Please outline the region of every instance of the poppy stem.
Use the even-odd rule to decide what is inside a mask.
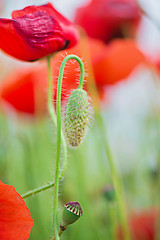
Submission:
[[[61,236],[63,232],[67,229],[68,226],[66,225],[60,225],[59,232],[58,231],[59,236]],[[55,237],[54,237],[50,240],[55,240]]]
[[[102,117],[100,113],[96,112],[96,116],[98,121],[101,134],[103,141],[104,146],[107,158],[108,159],[111,172],[111,176],[113,184],[115,191],[117,204],[120,222],[121,226],[123,230],[124,238],[124,240],[129,240],[130,238],[129,230],[128,228],[127,215],[125,203],[123,186],[121,176],[118,168],[115,163],[111,150],[109,144],[106,134],[104,130],[105,129]]]
[[[53,125],[57,128],[57,123],[55,109],[53,103],[53,82],[52,78],[51,63],[51,56],[48,56],[47,60],[48,64],[48,111],[50,115]],[[63,132],[61,134],[62,139],[63,155],[63,160],[61,170],[61,174],[60,172],[61,179],[63,178],[65,169],[66,169],[67,161],[67,148],[65,138]]]
[[[54,181],[53,181],[49,183],[40,187],[36,188],[25,193],[20,196],[24,199],[25,199],[25,198],[33,196],[39,193],[48,189],[49,189],[54,186]],[[60,176],[59,179],[59,181],[62,180],[62,176]]]
[[[61,65],[59,73],[57,91],[57,143],[56,162],[55,181],[55,186],[54,184],[55,189],[54,202],[54,217],[53,215],[54,227],[55,239],[58,240],[59,240],[59,236],[57,226],[58,214],[58,197],[59,183],[59,179],[60,161],[61,143],[61,139],[62,135],[61,130],[61,92],[63,75],[65,66],[68,60],[73,59],[77,61],[79,63],[81,72],[79,84],[78,88],[82,88],[83,87],[84,73],[84,67],[82,61],[78,56],[74,55],[69,55],[65,57]]]

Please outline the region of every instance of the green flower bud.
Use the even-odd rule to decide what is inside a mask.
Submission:
[[[79,203],[77,202],[69,202],[67,203],[66,204],[64,208],[63,215],[64,216],[62,216],[64,224],[67,225],[68,225],[72,224],[78,220],[83,213],[83,212]]]
[[[74,90],[73,90],[68,100],[65,113],[65,120],[64,125],[66,137],[69,143],[72,147],[76,147],[80,145],[83,140],[85,134],[86,128],[89,122],[91,109],[90,104],[88,100],[88,96],[86,91],[82,89],[76,89]]]

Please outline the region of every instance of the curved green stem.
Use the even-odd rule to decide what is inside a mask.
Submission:
[[[53,103],[53,90],[52,92],[53,88],[52,78],[51,65],[51,56],[48,56],[47,60],[48,64],[48,109],[53,125],[55,125],[56,128],[57,126],[57,124],[56,115]],[[67,148],[65,138],[63,132],[61,133],[62,141],[63,153],[63,157],[62,168],[60,176],[63,177],[64,173],[67,163]]]
[[[69,55],[67,56],[66,56],[61,65],[59,74],[57,92],[57,144],[56,163],[55,182],[55,187],[54,206],[54,217],[53,215],[54,225],[55,239],[58,240],[59,240],[59,236],[57,227],[58,213],[57,215],[58,205],[58,198],[59,180],[59,176],[60,162],[60,158],[61,140],[61,92],[63,75],[65,66],[68,60],[73,59],[77,61],[79,63],[81,72],[79,84],[78,88],[82,88],[83,87],[84,73],[84,68],[83,64],[81,60],[78,56],[73,55]]]

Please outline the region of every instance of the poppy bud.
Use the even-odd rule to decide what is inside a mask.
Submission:
[[[63,215],[63,221],[65,225],[69,225],[72,224],[78,220],[83,213],[83,212],[79,203],[77,202],[69,202],[67,203],[66,203],[64,208]]]
[[[65,113],[65,120],[64,124],[66,137],[68,141],[68,142],[72,147],[76,147],[80,145],[82,143],[86,130],[86,128],[89,122],[90,116],[90,105],[88,99],[87,93],[85,90],[81,89],[77,89],[73,90],[68,100]]]

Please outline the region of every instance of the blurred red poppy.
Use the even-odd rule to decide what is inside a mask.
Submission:
[[[131,239],[134,240],[155,240],[156,232],[156,222],[160,216],[160,214],[159,210],[153,209],[149,209],[149,210],[141,212],[133,213],[132,214],[130,217],[129,223],[131,234]],[[121,231],[119,227],[118,232],[118,239],[122,240],[124,239]]]
[[[37,115],[44,113],[46,110],[46,99],[47,77],[47,72],[46,65],[42,64],[39,65],[35,67],[32,67],[15,71],[10,74],[1,82],[0,93],[1,104],[3,100],[4,101],[8,104],[13,107],[20,112],[22,112],[32,114],[39,114]]]
[[[153,64],[155,68],[156,67],[157,72],[160,76],[160,58],[159,57],[155,60],[153,60]]]
[[[4,184],[0,180],[0,239],[3,240],[27,240],[29,237],[31,229],[33,225],[33,221],[30,215],[30,212],[21,196],[18,194],[13,186]]]
[[[78,37],[78,33],[76,29],[72,23],[64,17],[49,3],[48,4],[39,6],[31,6],[27,7],[22,10],[14,11],[12,14],[12,19],[8,19],[0,18],[0,48],[8,54],[12,56],[21,60],[28,61],[32,61],[36,60],[60,50],[65,49],[71,47],[77,43]]]
[[[115,84],[117,82],[126,78],[127,78],[134,68],[140,64],[146,64],[148,61],[146,57],[140,50],[137,45],[135,41],[133,40],[121,39],[123,40],[116,40],[112,41],[109,45],[105,46],[99,54],[93,61],[93,65],[95,77],[97,84],[103,86]]]
[[[75,22],[84,28],[87,33],[90,37],[97,38],[104,41],[106,44],[114,38],[130,37],[134,35],[136,29],[140,19],[140,11],[137,5],[135,0],[91,0],[88,4],[77,9],[75,17]]]
[[[54,87],[53,98],[56,99],[56,92],[59,70],[62,61],[67,54],[75,54],[82,58],[84,63],[87,75],[84,79],[90,84],[93,78],[92,71],[95,76],[95,80],[100,97],[103,97],[105,87],[120,81],[127,77],[138,64],[147,62],[145,57],[137,47],[135,40],[115,40],[107,47],[102,41],[94,39],[88,39],[82,38],[79,43],[73,48],[66,51],[63,51],[55,56],[52,60],[53,83]],[[16,109],[21,112],[33,114],[46,112],[47,92],[47,69],[46,64],[39,63],[39,65],[25,70],[17,71],[2,81],[0,95],[1,100],[4,100]],[[80,74],[79,66],[77,62],[73,60],[69,60],[65,68],[62,89],[62,101],[66,99],[71,90],[77,87]],[[84,87],[87,88],[86,84]]]

